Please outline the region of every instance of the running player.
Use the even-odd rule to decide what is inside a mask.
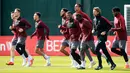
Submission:
[[[97,33],[98,43],[96,47],[96,52],[98,60],[98,65],[96,69],[95,67],[95,70],[99,70],[103,68],[102,63],[101,55],[100,50],[101,49],[108,59],[110,61],[111,65],[110,69],[113,70],[116,66],[116,65],[113,61],[111,57],[106,48],[106,44],[105,43],[107,40],[107,34],[108,32],[111,28],[112,27],[109,20],[102,16],[101,15],[101,9],[98,7],[94,7],[93,10],[93,14],[95,18],[94,19],[94,24],[95,28],[94,28]]]
[[[27,64],[26,65],[27,67],[32,66],[33,62],[33,58],[29,55],[28,54],[25,50],[25,43],[27,36],[26,30],[32,27],[31,26],[24,18],[21,18],[20,13],[21,15],[21,10],[18,8],[17,7],[14,11],[16,19],[17,19],[14,23],[15,28],[11,29],[14,30],[17,32],[18,32],[17,35],[18,38],[16,39],[18,39],[16,45],[16,51],[25,59],[27,59]]]
[[[121,56],[123,56],[126,63],[125,66],[125,68],[130,68],[130,66],[128,62],[129,60],[127,54],[125,50],[126,48],[125,49],[126,45],[127,37],[127,33],[125,23],[124,17],[122,16],[120,12],[120,8],[116,7],[115,6],[112,10],[112,12],[114,16],[114,25],[115,27],[110,30],[115,32],[113,33],[116,34],[115,38],[113,42],[113,45],[111,51]],[[118,48],[121,50],[116,49]]]
[[[92,50],[94,54],[96,54],[94,49],[95,49],[94,38],[92,34],[92,25],[87,19],[83,18],[81,14],[76,14],[76,18],[79,22],[79,25],[82,32],[80,35],[81,40],[80,47],[80,54],[81,58],[82,66],[85,67],[85,55],[86,49],[89,54],[87,54],[87,56],[91,56],[88,50],[88,48],[93,48]],[[92,68],[96,63],[93,61],[92,60],[90,67],[88,68]]]
[[[45,39],[48,39],[49,41],[49,29],[45,24],[45,22],[44,24],[40,18],[41,16],[40,12],[36,12],[36,14],[35,12],[33,17],[35,22],[35,26],[36,30],[35,31],[31,36],[31,38],[36,35],[37,37],[37,42],[35,50],[36,53],[42,56],[43,56],[46,61],[46,65],[44,66],[51,66],[50,60],[50,56],[49,56],[45,54],[43,49],[44,47],[44,43]],[[46,32],[45,34],[44,30],[45,28]]]

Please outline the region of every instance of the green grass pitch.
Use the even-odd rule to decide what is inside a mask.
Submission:
[[[125,65],[123,58],[124,57],[112,57],[114,61],[117,65],[118,66],[114,69],[116,70],[110,70],[110,65],[107,64],[104,58],[103,61],[103,69],[98,71],[94,70],[94,68],[98,65],[96,64],[93,68],[90,68],[92,69],[87,68],[88,67],[90,62],[89,61],[87,57],[86,57],[86,69],[84,70],[78,70],[75,68],[73,68],[70,66],[71,62],[70,58],[66,56],[53,56],[51,57],[51,61],[52,65],[50,67],[46,67],[44,66],[45,62],[46,61],[42,58],[44,57],[38,56],[34,56],[34,63],[32,67],[23,67],[21,66],[22,62],[22,58],[20,56],[16,56],[15,59],[15,65],[13,66],[9,66],[5,65],[8,60],[9,62],[10,57],[8,56],[0,56],[0,73],[130,73],[130,69],[124,69],[124,65]],[[96,62],[97,63],[97,58],[95,57],[93,57]]]

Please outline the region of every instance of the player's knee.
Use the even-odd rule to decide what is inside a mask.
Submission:
[[[38,53],[39,49],[37,47],[35,50],[35,53]]]
[[[13,47],[11,47],[10,51],[14,52],[15,48]]]
[[[71,53],[72,56],[75,55],[75,49],[73,49],[72,48]]]
[[[62,48],[61,47],[60,52],[64,52],[64,48]]]

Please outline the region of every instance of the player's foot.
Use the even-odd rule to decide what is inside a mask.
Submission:
[[[86,66],[86,61],[81,61],[81,66],[85,68]]]
[[[5,64],[7,65],[14,65],[14,62],[9,62],[7,63]]]
[[[130,65],[128,64],[126,64],[125,67],[126,69],[130,68]]]
[[[46,65],[44,66],[51,66],[50,59],[49,55],[46,59]]]
[[[98,67],[94,69],[96,70],[99,70],[103,68],[102,66],[96,66]]]
[[[110,69],[113,70],[115,69],[116,65],[117,64],[113,64]]]
[[[51,66],[51,63],[46,63],[45,67],[46,66]]]
[[[27,58],[24,60],[23,61],[22,66],[25,66],[28,60]]]
[[[29,61],[31,62],[30,66],[32,66],[34,59],[32,58],[33,59]]]
[[[93,61],[89,64],[91,65],[87,68],[91,68],[97,63]]]
[[[79,65],[78,64],[76,61],[73,61],[72,67],[75,68]]]
[[[85,67],[83,67],[80,65],[78,65],[77,68],[79,70],[85,69]]]
[[[80,67],[76,69],[81,70],[85,69],[85,67],[84,67]]]
[[[31,59],[30,61],[29,59],[26,65],[26,67],[28,67],[32,66],[34,59]]]

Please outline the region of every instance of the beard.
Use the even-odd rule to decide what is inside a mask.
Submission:
[[[66,16],[64,15],[66,14],[63,14],[59,16],[63,17]]]

